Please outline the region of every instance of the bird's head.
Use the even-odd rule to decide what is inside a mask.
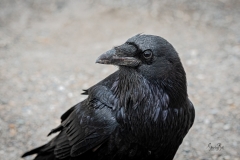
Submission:
[[[185,77],[185,73],[177,53],[173,47],[169,42],[162,38],[158,36],[150,35],[143,35],[139,34],[129,39],[123,44],[112,49],[103,54],[97,59],[96,63],[107,64],[117,65],[121,68],[131,68],[136,70],[149,79],[150,78],[159,78],[164,79],[168,77],[172,74],[179,74]]]

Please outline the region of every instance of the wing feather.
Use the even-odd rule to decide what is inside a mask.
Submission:
[[[23,155],[23,157],[29,155],[37,153],[39,155],[34,159],[50,159],[48,158],[57,159],[64,159],[68,157],[74,157],[79,156],[84,153],[88,151],[94,151],[94,152],[103,146],[102,144],[106,142],[118,124],[115,118],[115,112],[113,108],[117,108],[114,105],[118,102],[113,98],[115,98],[109,88],[113,82],[106,79],[101,82],[90,88],[85,93],[89,95],[87,99],[79,103],[72,107],[64,113],[61,117],[61,124],[50,132],[49,135],[53,133],[59,132],[59,134],[55,137],[48,143]],[[116,78],[116,72],[114,74],[108,77],[112,80]]]

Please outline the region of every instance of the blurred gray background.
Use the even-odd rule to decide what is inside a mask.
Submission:
[[[95,60],[99,55],[115,46],[123,43],[129,38],[139,33],[152,34],[161,36],[168,40],[178,51],[186,71],[188,80],[188,93],[195,106],[196,112],[196,118],[193,127],[184,140],[174,160],[240,160],[240,154],[240,55],[240,0],[204,0],[200,1],[184,0],[173,1],[143,0],[111,0],[89,1],[73,0],[0,0],[0,83],[1,87],[0,94],[0,160],[21,160],[20,155],[26,151],[47,142],[50,138],[46,136],[52,128],[56,127],[60,122],[59,118],[63,112],[86,97],[80,95],[83,89],[90,87],[117,69],[117,67],[95,64]],[[224,147],[220,150],[209,151],[208,146],[211,142],[212,147],[220,143]],[[30,156],[27,160],[33,159]]]

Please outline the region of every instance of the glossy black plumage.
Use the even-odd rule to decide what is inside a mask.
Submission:
[[[119,70],[114,73],[90,88],[83,93],[88,95],[88,98],[68,110],[61,118],[61,124],[50,132],[50,134],[57,133],[59,134],[48,143],[24,154],[22,157],[37,153],[35,160],[86,160],[84,159],[105,160],[136,159],[140,160],[151,159],[172,160],[183,139],[191,127],[194,121],[195,114],[193,105],[188,98],[185,73],[177,53],[170,43],[160,37],[151,35],[137,35],[127,40],[124,44],[114,48],[99,57],[96,63],[119,65]]]

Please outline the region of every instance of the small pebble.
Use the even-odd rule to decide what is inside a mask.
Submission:
[[[230,126],[231,125],[227,124],[223,126],[224,131],[225,130],[229,130],[230,128]]]

